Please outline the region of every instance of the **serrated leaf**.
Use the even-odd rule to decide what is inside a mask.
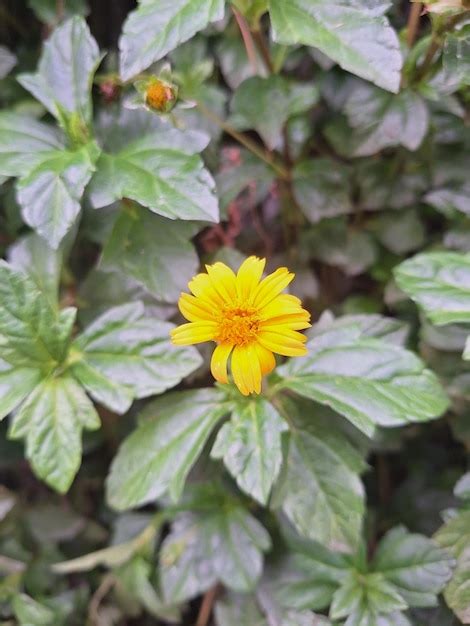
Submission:
[[[176,128],[153,133],[129,143],[126,147],[116,154],[103,153],[97,164],[97,171],[90,184],[89,192],[92,205],[97,208],[109,205],[115,201],[124,198],[134,200],[154,212],[167,218],[176,219],[218,221],[218,205],[215,193],[215,184],[209,172],[204,168],[202,160],[196,153],[199,145]]]
[[[290,549],[285,557],[276,563],[271,571],[270,585],[275,597],[282,606],[294,608],[300,610],[307,609],[322,610],[327,608],[330,604],[335,591],[341,583],[348,575],[350,565],[346,555],[331,551],[319,543],[309,541],[295,536],[287,541]]]
[[[17,62],[17,58],[9,49],[4,46],[0,46],[0,80],[6,77],[15,66]]]
[[[258,594],[259,600],[253,595],[230,593],[226,592],[221,600],[216,603],[214,611],[216,626],[331,626],[330,622],[323,616],[318,616],[309,611],[301,611],[280,608],[270,596],[268,600],[263,588]]]
[[[395,270],[395,278],[400,288],[404,291],[421,307],[432,322],[437,325],[462,322],[470,322],[470,254],[463,254],[448,252],[432,252],[418,255],[400,264]]]
[[[40,291],[49,299],[52,304],[57,304],[60,275],[62,260],[62,251],[56,251],[51,249],[41,237],[34,233],[30,233],[16,241],[8,250],[8,261],[12,267],[25,273],[33,280]]]
[[[12,608],[20,626],[54,626],[57,622],[57,615],[48,607],[40,603],[24,593],[16,594],[12,601]]]
[[[263,553],[271,547],[270,538],[264,527],[241,506],[233,503],[223,505],[205,509],[200,513],[184,513],[174,523],[170,533],[163,542],[160,553],[159,566],[160,580],[165,600],[172,603],[182,602],[195,596],[219,582],[231,589],[244,592],[253,590],[261,574],[263,565]]]
[[[425,241],[426,235],[425,227],[417,211],[412,209],[403,212],[383,213],[374,220],[371,226],[381,243],[395,254],[400,255],[408,253],[421,247]]]
[[[365,3],[360,0],[335,0],[326,4],[321,0],[270,0],[270,13],[273,29],[273,37],[276,42],[287,45],[299,43],[317,48],[338,63],[344,69],[373,82],[384,89],[397,93],[399,89],[402,60],[397,35],[383,15],[384,3]]]
[[[32,170],[18,181],[17,192],[18,201],[22,208],[22,216],[26,223],[37,231],[48,243],[53,249],[57,249],[62,240],[73,225],[81,209],[80,201],[86,186],[95,170],[95,162],[99,154],[99,147],[93,142],[75,151],[57,150],[43,153]]]
[[[50,126],[30,117],[16,113],[1,111],[0,116],[0,173],[8,177],[13,176],[23,176],[43,161],[44,155],[54,151],[64,149],[64,144],[57,130]]]
[[[28,4],[37,16],[39,20],[46,24],[53,26],[57,23],[57,9],[56,0],[28,0]],[[66,17],[70,17],[74,15],[87,15],[89,12],[88,4],[87,0],[66,0],[64,11]]]
[[[138,7],[130,13],[124,25],[122,35],[119,43],[121,76],[123,80],[128,80],[160,59],[179,45],[189,39],[212,22],[222,20],[224,13],[224,0],[165,0],[162,4],[161,0],[139,0]]]
[[[393,585],[386,580],[380,573],[370,573],[362,575],[355,571],[351,571],[334,594],[330,610],[330,617],[335,620],[348,617],[347,623],[357,623],[356,615],[361,614],[361,619],[358,623],[362,624],[367,614],[367,623],[376,623],[370,618],[376,618],[381,613],[385,614],[408,608],[406,603]]]
[[[296,199],[304,214],[310,222],[315,223],[325,218],[351,213],[353,208],[350,196],[351,192],[350,173],[346,166],[325,158],[321,158],[312,160],[300,162],[293,168],[293,189]]]
[[[424,197],[424,201],[432,206],[445,215],[452,216],[454,211],[459,211],[466,215],[470,215],[470,183],[467,181],[451,181],[443,186],[429,191]]]
[[[144,309],[143,303],[137,302],[111,308],[90,324],[73,343],[71,349],[73,364],[71,370],[73,374],[83,385],[95,400],[104,404],[116,412],[123,413],[128,409],[133,399],[146,397],[160,393],[174,386],[201,364],[201,357],[193,347],[178,347],[171,344],[170,331],[174,326],[166,322],[143,317]]]
[[[463,26],[460,30],[455,31],[448,34],[445,40],[443,55],[443,69],[456,80],[460,81],[461,85],[470,85],[470,29],[468,24]]]
[[[168,220],[153,214],[143,208],[135,206],[130,209],[124,209],[118,217],[103,252],[103,264],[105,269],[116,269],[133,278],[155,297],[165,302],[176,302],[181,292],[197,271],[199,264],[197,253],[190,240],[196,234],[198,227],[192,223]]]
[[[236,91],[231,102],[231,112],[230,123],[240,130],[253,129],[257,130],[269,148],[273,150],[279,146],[282,140],[282,131],[284,125],[290,117],[305,112],[318,102],[318,91],[314,85],[293,82],[279,75],[272,75],[267,78],[254,77],[244,81]],[[265,114],[269,109],[269,115]]]
[[[76,381],[72,378],[64,376],[49,378],[36,387],[15,415],[9,433],[10,439],[26,438],[26,454],[36,474],[53,488],[62,493],[68,490],[80,466],[81,460],[81,432],[83,428],[91,430],[99,428],[100,420],[91,402]]]
[[[284,379],[283,386],[303,396],[327,405],[346,417],[358,428],[368,435],[372,435],[376,426],[396,426],[414,422],[426,421],[439,417],[447,408],[448,400],[435,375],[424,367],[423,363],[417,356],[401,347],[377,339],[364,337],[361,330],[352,324],[348,329],[339,320],[327,327],[311,333],[311,339],[307,345],[308,355],[300,359],[291,360],[277,370]]]
[[[418,94],[410,90],[402,90],[397,96],[367,84],[361,84],[356,87],[348,98],[344,109],[350,126],[354,132],[352,140],[354,147],[353,156],[368,156],[390,146],[402,145],[412,151],[416,150],[422,142],[427,131],[429,122],[429,113],[425,102]]]
[[[14,367],[0,359],[0,419],[2,419],[24,400],[40,381],[42,377],[40,371],[36,369],[24,367]]]
[[[141,425],[125,440],[114,459],[107,481],[107,498],[112,507],[119,510],[135,507],[152,501],[169,491],[173,499],[177,499],[182,491],[186,477],[201,451],[210,434],[217,423],[227,411],[220,394],[216,390],[202,389],[198,391],[191,391],[171,394],[153,402],[146,407]]]
[[[355,276],[362,273],[375,262],[377,255],[377,247],[369,232],[351,230],[344,220],[338,219],[332,219],[322,221],[312,229],[305,232],[302,243],[312,258],[317,258],[329,265],[340,267],[348,276]]]
[[[236,480],[241,489],[263,504],[267,502],[271,489],[279,473],[282,461],[281,434],[289,429],[287,425],[272,404],[262,398],[258,398],[241,403],[236,403],[233,408],[230,421],[224,424],[218,434],[210,455],[215,458],[223,458],[225,466]]]
[[[446,522],[439,530],[436,534],[435,538],[438,544],[450,551],[454,556],[458,557],[465,553],[470,543],[470,510],[463,510]]]
[[[154,586],[149,579],[153,572],[153,565],[140,556],[135,556],[133,559],[121,566],[115,574],[119,582],[124,588],[126,593],[130,594],[139,601],[148,613],[153,616],[164,620],[171,623],[177,623],[181,621],[181,617],[180,612],[177,607],[172,607],[165,604]]]
[[[470,624],[470,548],[468,548],[458,561],[456,569],[450,582],[445,591],[445,598],[448,605],[458,617],[463,624]]]
[[[403,527],[398,527],[388,532],[382,540],[372,562],[372,569],[382,574],[396,588],[409,606],[418,607],[437,606],[437,595],[441,592],[452,573],[453,560],[448,553],[437,546],[433,541],[422,535],[408,533]]]
[[[87,124],[91,122],[92,115],[91,88],[94,73],[101,59],[98,47],[83,17],[75,16],[58,27],[44,45],[43,51],[36,74],[23,74],[18,77],[20,84],[29,91],[63,124],[65,115],[78,114],[79,119]]]
[[[333,549],[352,550],[358,543],[365,509],[364,500],[364,489],[358,475],[364,466],[360,456],[341,432],[333,432],[329,430],[328,420],[315,413],[310,405],[303,402],[296,404],[292,402],[283,401],[282,412],[291,425],[288,452],[283,473],[273,496],[273,507],[281,507],[301,535],[320,542]]]
[[[241,150],[238,158],[235,163],[231,162],[224,164],[216,177],[217,188],[220,200],[221,209],[226,209],[232,201],[236,199],[245,189],[250,188],[250,196],[255,204],[264,200],[275,178],[275,174],[272,168],[262,161],[245,150]]]
[[[3,261],[0,261],[0,357],[9,363],[19,367],[36,368],[47,374],[65,359],[76,311],[72,309],[65,309],[60,312],[41,294],[32,280]]]

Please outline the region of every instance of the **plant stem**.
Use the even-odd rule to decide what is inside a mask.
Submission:
[[[241,33],[246,50],[249,61],[255,74],[259,74],[256,50],[252,35],[248,25],[245,19],[241,14],[236,8],[232,6],[232,11],[234,15]]]
[[[204,596],[201,605],[196,623],[196,626],[207,626],[210,618],[215,600],[219,590],[219,585],[215,585],[215,586],[207,591]]]
[[[89,605],[88,622],[91,626],[99,626],[100,622],[99,609],[102,601],[116,583],[115,577],[110,573],[106,574],[101,583],[94,594]]]
[[[407,44],[410,49],[413,46],[417,33],[419,25],[422,8],[422,2],[416,2],[412,4],[408,18],[407,31]]]
[[[470,11],[467,10],[462,13],[453,16],[434,30],[431,41],[422,64],[416,69],[414,78],[415,82],[420,82],[426,75],[432,66],[435,56],[440,50],[445,40],[444,35],[452,30],[459,23],[470,16]]]
[[[56,0],[56,12],[57,20],[59,23],[63,20],[65,13],[65,11],[64,0]]]
[[[261,30],[252,31],[253,38],[256,43],[267,69],[268,69],[269,73],[274,73],[274,66],[272,61],[271,56],[270,50],[265,38]]]
[[[202,102],[198,101],[197,105],[200,111],[210,120],[217,125],[227,133],[273,169],[282,180],[290,180],[290,173],[285,167],[276,162],[274,157],[268,152],[259,147],[259,145],[244,134],[237,131],[229,124],[222,119],[214,112],[207,108]]]

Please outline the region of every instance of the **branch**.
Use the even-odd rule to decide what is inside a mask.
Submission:
[[[210,618],[215,600],[217,595],[219,591],[219,586],[218,584],[206,592],[203,598],[201,605],[196,623],[196,626],[207,626]]]
[[[412,4],[408,18],[407,29],[407,44],[410,49],[413,46],[417,33],[419,25],[421,13],[422,13],[422,2],[414,2]]]
[[[255,74],[259,74],[256,50],[251,32],[247,23],[245,19],[236,8],[232,6],[232,11],[234,15],[240,30],[246,50],[249,61]]]

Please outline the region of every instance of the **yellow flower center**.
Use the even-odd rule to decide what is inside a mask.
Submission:
[[[149,86],[146,92],[146,101],[147,105],[156,110],[160,111],[164,111],[168,103],[174,100],[175,96],[173,91],[169,85],[167,85],[161,81],[157,81]]]
[[[245,345],[253,342],[256,338],[259,328],[259,319],[258,312],[255,308],[249,307],[238,306],[234,307],[225,307],[218,320],[218,330],[216,340],[220,343],[226,343],[234,345]]]

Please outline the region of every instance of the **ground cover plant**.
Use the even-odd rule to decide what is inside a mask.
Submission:
[[[0,418],[0,624],[30,626],[147,626],[451,626],[470,623],[470,202],[469,198],[470,6],[467,0],[137,0],[0,0]]]

